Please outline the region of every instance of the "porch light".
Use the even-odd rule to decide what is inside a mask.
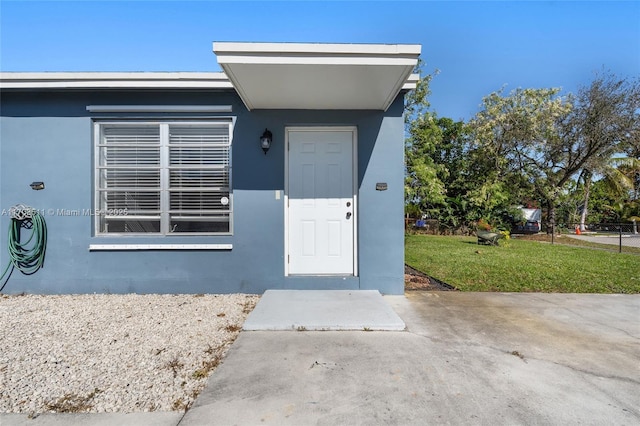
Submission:
[[[265,154],[265,156],[267,152],[270,148],[272,140],[272,134],[269,130],[265,128],[265,130],[260,138],[260,143],[261,147]]]

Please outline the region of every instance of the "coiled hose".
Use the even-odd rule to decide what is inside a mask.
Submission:
[[[13,217],[9,226],[8,245],[8,249],[10,261],[0,277],[0,283],[8,272],[8,276],[0,288],[0,292],[4,289],[15,268],[25,275],[32,275],[43,267],[46,252],[47,234],[47,230],[46,223],[42,215],[36,210],[29,209],[26,214],[18,214],[19,218]],[[22,228],[31,230],[31,234],[25,242],[21,242]]]

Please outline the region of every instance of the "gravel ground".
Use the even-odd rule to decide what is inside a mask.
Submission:
[[[138,295],[0,296],[0,412],[37,414],[47,412],[128,412],[186,410],[205,385],[208,376],[220,361],[238,334],[246,317],[258,301],[258,296],[237,294],[233,295]]]

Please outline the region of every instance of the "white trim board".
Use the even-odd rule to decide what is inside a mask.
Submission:
[[[89,251],[115,251],[122,250],[120,251],[143,250],[231,250],[234,246],[231,244],[89,244]]]
[[[176,112],[185,113],[198,113],[202,112],[207,113],[228,113],[232,112],[232,105],[87,105],[86,110],[90,112],[114,112],[118,113],[125,112],[167,112],[172,113]]]
[[[205,73],[199,72],[54,72],[0,72],[0,89],[7,89],[117,89],[121,88],[126,89],[162,88],[173,89],[215,89],[234,88],[224,72]]]
[[[309,55],[316,54],[320,54],[337,55],[341,54],[362,55],[383,55],[388,56],[419,55],[421,51],[421,45],[413,44],[339,43],[290,43],[260,42],[213,42],[213,50],[216,52],[242,52],[262,54],[267,53],[282,56],[286,54],[296,53]]]

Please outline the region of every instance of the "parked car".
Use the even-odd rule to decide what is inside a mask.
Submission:
[[[512,230],[512,233],[519,234],[530,234],[537,233],[541,231],[541,209],[536,209],[522,208],[521,211],[526,222],[515,224]]]

